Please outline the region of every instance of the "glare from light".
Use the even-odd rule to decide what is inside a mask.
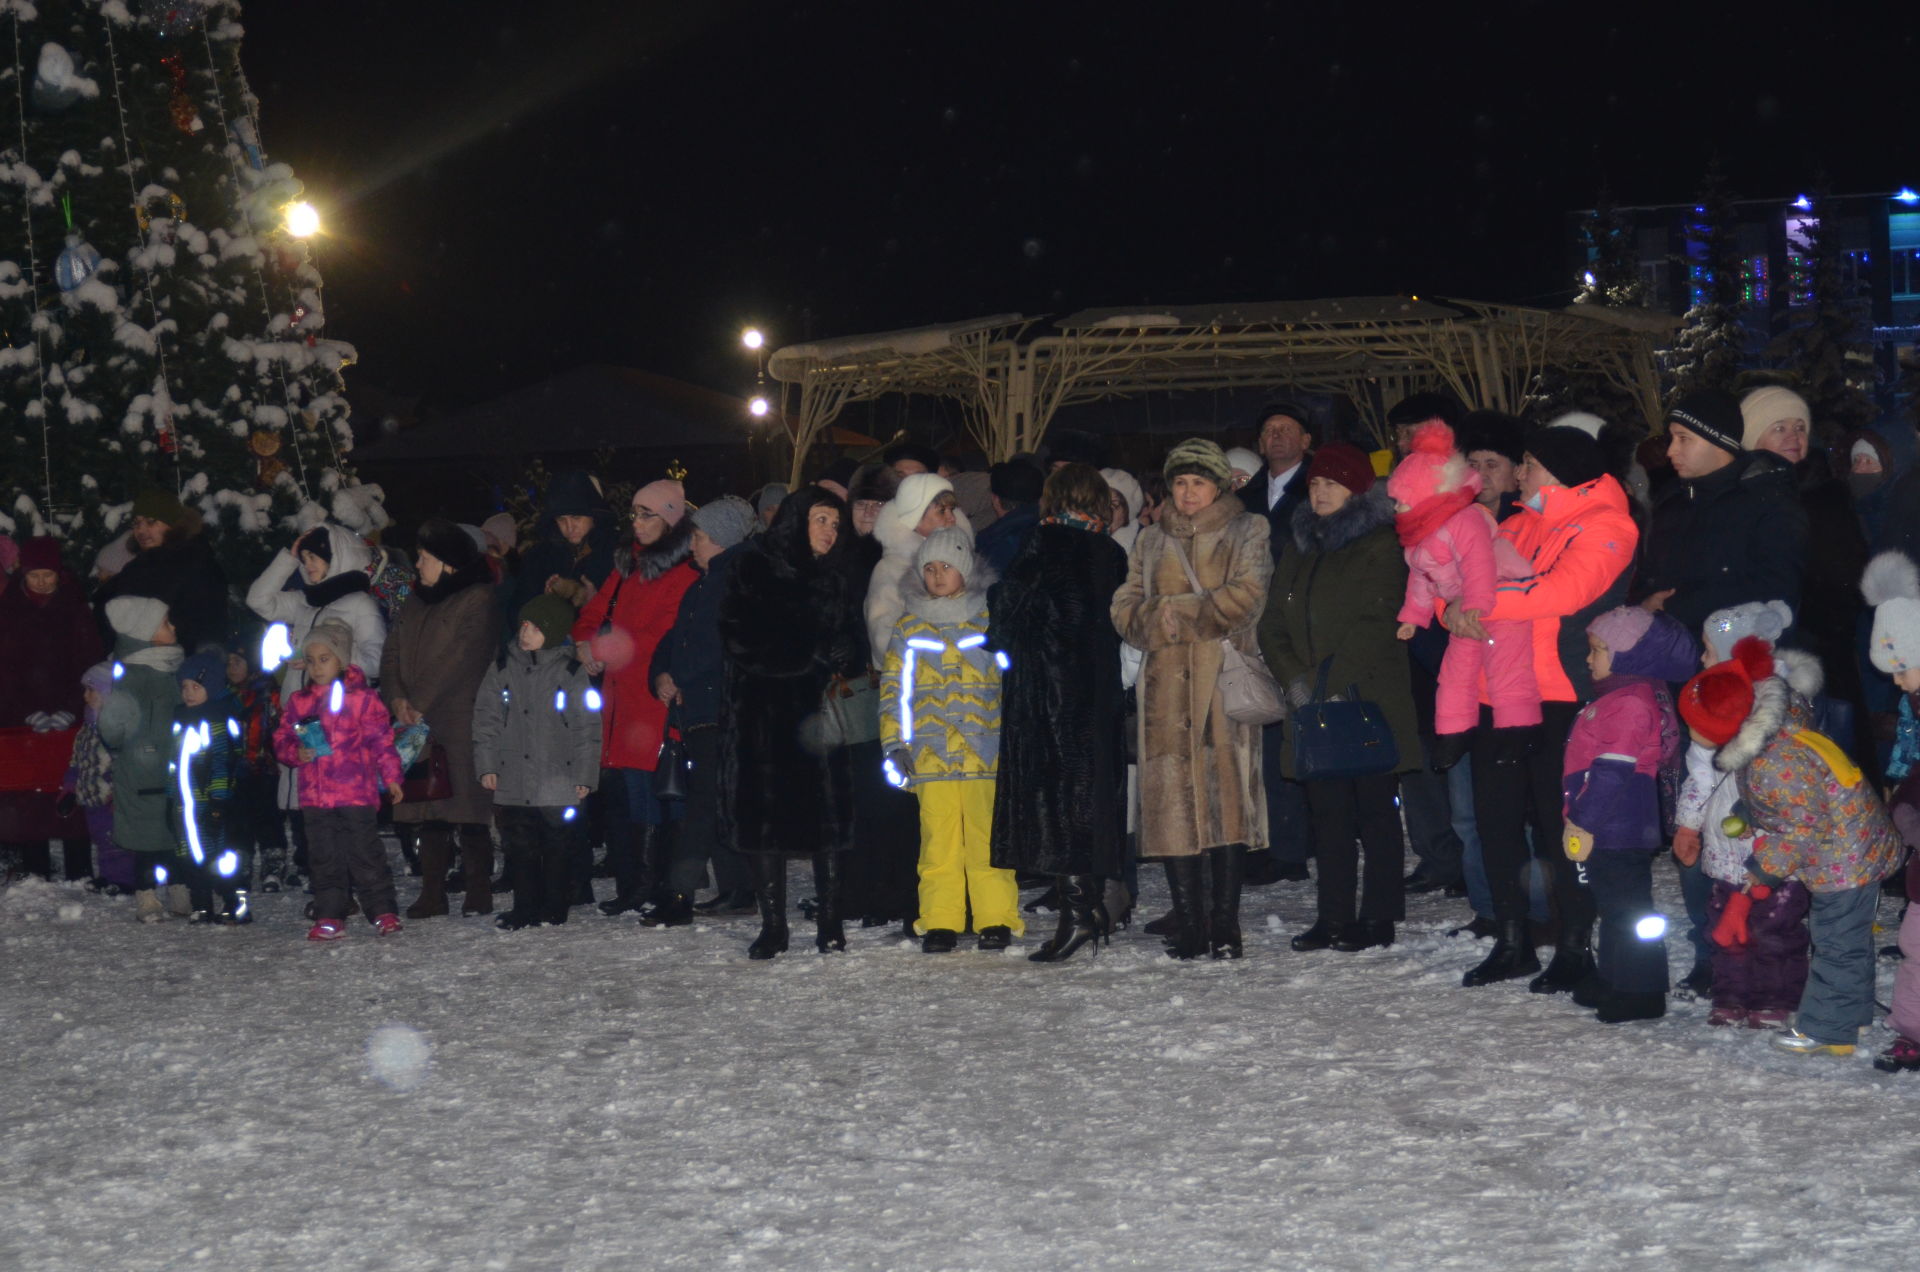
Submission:
[[[313,205],[304,200],[288,204],[285,210],[285,229],[292,237],[304,239],[318,234],[321,229],[320,215]]]
[[[260,658],[262,674],[270,674],[293,654],[288,625],[284,623],[275,623],[268,628],[263,638]]]
[[[1667,919],[1662,915],[1647,915],[1637,921],[1634,928],[1636,936],[1643,941],[1654,941],[1664,938],[1668,926]]]
[[[1588,271],[1583,274],[1583,280],[1586,286],[1591,287],[1595,286],[1597,281],[1594,273]]]
[[[1794,207],[1801,210],[1811,210],[1813,205],[1809,197],[1803,194],[1796,198],[1792,205]]]
[[[1920,204],[1920,193],[1909,187],[1903,187],[1892,196],[1895,200],[1909,205]]]
[[[764,418],[770,413],[771,405],[767,398],[756,394],[749,402],[748,406],[750,414],[756,418]]]
[[[741,338],[743,345],[746,349],[756,351],[762,348],[765,343],[765,335],[758,328],[748,327],[743,332]]]

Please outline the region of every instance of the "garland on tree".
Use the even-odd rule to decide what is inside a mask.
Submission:
[[[241,71],[239,5],[231,0],[82,0],[0,0],[0,82],[0,110],[17,116],[0,122],[0,531],[62,537],[79,565],[124,528],[134,494],[153,485],[172,490],[206,517],[231,578],[252,578],[279,541],[329,515],[364,534],[386,525],[380,489],[354,480],[342,457],[353,446],[341,372],[356,359],[351,345],[325,338],[322,282],[306,243],[285,231],[286,210],[304,191],[288,165],[272,162],[260,143],[257,104]]]

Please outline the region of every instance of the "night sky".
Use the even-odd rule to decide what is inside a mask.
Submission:
[[[1002,312],[1060,313],[1095,305],[1273,299],[1403,292],[1555,304],[1567,300],[1565,212],[1591,204],[1604,183],[1621,203],[1685,201],[1715,155],[1739,196],[1792,195],[1825,170],[1839,193],[1920,184],[1914,85],[1920,81],[1920,20],[1913,5],[1179,4],[786,4],[580,0],[343,0],[323,5],[257,0],[246,9],[245,63],[262,106],[266,147],[302,175],[336,235],[320,246],[332,335],[357,343],[363,360],[351,378],[443,408],[482,399],[582,362],[613,361],[736,390],[751,376],[736,333],[751,320],[781,343]]]

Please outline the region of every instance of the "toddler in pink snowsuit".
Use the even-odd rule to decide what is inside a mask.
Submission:
[[[1396,503],[1396,527],[1410,571],[1398,634],[1403,641],[1433,621],[1440,606],[1455,602],[1476,618],[1494,609],[1495,582],[1528,578],[1530,568],[1506,540],[1495,536],[1493,513],[1476,501],[1482,480],[1455,449],[1452,428],[1435,420],[1415,430],[1410,454],[1397,466],[1388,481],[1388,492]],[[1528,621],[1485,622],[1488,642],[1452,635],[1439,672],[1434,731],[1444,739],[1435,767],[1449,767],[1442,756],[1457,761],[1479,719],[1479,693],[1483,675],[1496,728],[1530,727],[1542,722],[1541,700],[1533,665],[1532,623]]]

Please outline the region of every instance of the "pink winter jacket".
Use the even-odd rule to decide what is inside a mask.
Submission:
[[[358,666],[349,666],[339,683],[341,694],[337,711],[332,708],[333,686],[309,686],[296,692],[287,702],[274,736],[274,751],[280,762],[296,769],[300,807],[311,809],[378,806],[384,787],[402,781],[400,758],[394,746],[391,716],[377,693],[367,687],[366,677]],[[299,764],[298,722],[317,716],[333,753]]]
[[[1476,502],[1462,507],[1420,542],[1404,550],[1410,572],[1405,601],[1397,620],[1425,628],[1445,602],[1457,601],[1465,608],[1487,613],[1494,607],[1496,579],[1525,577],[1526,563],[1504,541],[1495,539],[1495,521],[1490,511]],[[1496,553],[1496,544],[1509,549],[1503,554]]]

